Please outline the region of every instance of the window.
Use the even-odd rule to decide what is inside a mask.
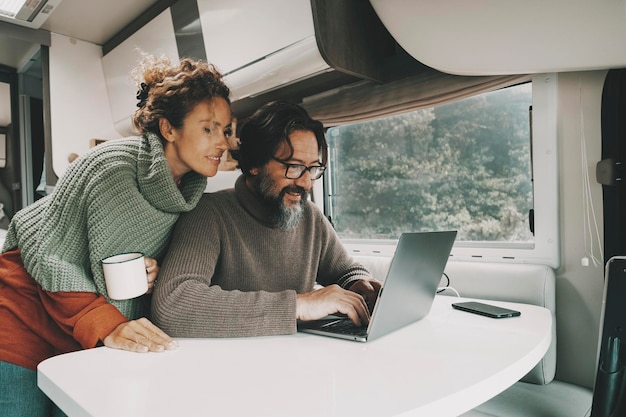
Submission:
[[[544,148],[556,145],[555,109],[550,109],[549,99],[555,97],[545,85],[554,86],[555,82],[550,76],[534,78],[532,82],[481,94],[455,102],[381,119],[329,128],[327,134],[330,151],[329,169],[325,179],[326,194],[325,209],[341,238],[353,249],[359,251],[370,250],[379,251],[405,231],[458,230],[454,254],[458,258],[513,260],[542,258],[541,263],[556,264],[556,170],[553,178],[543,176],[541,185],[537,188],[536,158],[530,158],[536,144],[531,143],[531,137]],[[541,219],[534,218],[535,234],[531,230],[530,211],[537,212],[538,205],[542,208]],[[548,152],[548,158],[539,158],[541,164],[555,163],[548,170],[556,167],[555,152]],[[532,116],[535,127],[531,129],[531,108],[535,109]],[[545,189],[554,189],[553,195],[549,196]]]

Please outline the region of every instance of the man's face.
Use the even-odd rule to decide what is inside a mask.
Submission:
[[[276,160],[272,159],[264,166],[251,172],[255,175],[253,182],[254,189],[268,202],[275,205],[276,209],[275,220],[276,225],[284,230],[289,230],[298,224],[302,215],[303,205],[307,199],[314,181],[311,176],[309,171],[305,171],[301,177],[296,179],[286,178],[287,164],[297,164],[307,166],[321,165],[316,137],[312,131],[295,131],[288,135],[293,146],[293,154],[289,158],[290,150],[286,143],[283,143],[274,157]]]

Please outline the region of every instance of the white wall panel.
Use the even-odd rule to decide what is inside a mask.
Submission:
[[[69,164],[67,156],[71,153],[81,154],[89,149],[90,139],[96,138],[111,139],[119,137],[113,126],[102,67],[100,61],[102,54],[100,46],[53,33],[51,38],[50,57],[50,87],[51,133],[53,168],[57,176],[61,177]]]
[[[11,124],[11,107],[10,90],[10,86],[8,83],[0,82],[0,127],[5,127]]]
[[[113,120],[118,131],[125,136],[134,134],[132,126],[131,117],[136,109],[137,102],[136,95],[137,87],[129,74],[141,59],[140,51],[152,54],[156,56],[166,56],[175,63],[179,60],[173,24],[170,11],[168,8],[102,58],[102,66],[106,79],[106,85],[111,106],[111,112]]]

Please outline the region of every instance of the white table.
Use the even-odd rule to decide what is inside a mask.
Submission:
[[[314,416],[422,416],[435,417],[456,416],[495,396],[525,375],[543,356],[550,345],[552,320],[549,310],[536,306],[499,302],[488,302],[522,311],[521,318],[492,319],[452,309],[450,305],[459,298],[438,295],[430,313],[425,319],[369,343],[354,342],[300,333],[287,336],[229,339],[179,339],[180,348],[169,352],[137,354],[103,347],[53,357],[41,363],[38,369],[38,386],[70,416],[156,417],[161,416],[273,416],[299,417]]]

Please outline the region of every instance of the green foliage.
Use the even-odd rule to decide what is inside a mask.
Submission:
[[[526,85],[489,93],[441,106],[368,122],[331,128],[328,133],[331,150],[331,178],[333,194],[330,199],[334,224],[340,236],[347,238],[397,238],[402,231],[458,229],[458,240],[501,241],[530,241],[532,237],[528,228],[527,213],[532,207],[532,185],[530,171],[530,148],[529,107],[531,103],[530,85]]]

